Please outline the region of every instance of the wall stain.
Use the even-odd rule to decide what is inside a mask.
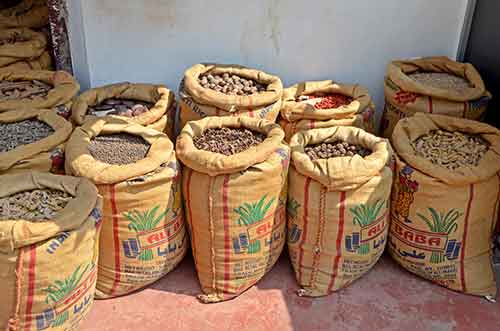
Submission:
[[[281,34],[279,26],[280,26],[280,18],[279,7],[281,0],[270,0],[268,9],[267,14],[269,20],[270,30],[270,38],[273,44],[275,50],[278,55],[280,54],[280,40]]]

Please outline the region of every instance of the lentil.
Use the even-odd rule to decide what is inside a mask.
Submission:
[[[349,105],[354,99],[351,97],[338,93],[332,93],[324,96],[318,95],[314,95],[302,96],[298,98],[298,101],[307,101],[313,105],[315,109],[333,109],[338,108],[342,106]]]
[[[370,150],[363,147],[362,146],[340,141],[329,143],[324,143],[306,146],[305,151],[311,160],[335,158],[336,157],[351,157],[355,155],[359,155],[362,157],[368,156],[371,152]]]
[[[426,85],[430,87],[451,90],[453,90],[459,93],[463,93],[470,89],[471,85],[468,80],[458,76],[451,74],[445,73],[429,72],[425,72],[421,73],[417,72],[408,76],[419,83]]]
[[[40,81],[36,80],[30,81],[0,81],[0,101],[18,100],[27,99],[33,100],[34,99],[47,96],[49,92],[53,87],[50,85]]]
[[[90,154],[97,160],[104,163],[116,165],[122,165],[134,163],[145,158],[149,150],[150,144],[143,139],[142,137],[126,133],[117,133],[119,134],[114,134],[98,136],[93,139],[92,140],[88,147]]]
[[[128,117],[133,117],[138,116],[149,111],[154,105],[152,103],[141,101],[136,100],[124,99],[110,98],[97,105],[88,108],[88,113],[95,116],[116,115]]]
[[[266,137],[264,134],[256,132],[243,128],[217,128],[213,129],[208,129],[200,136],[193,139],[196,148],[229,156],[230,155],[237,154],[263,142]]]
[[[225,73],[221,75],[204,74],[199,76],[198,81],[204,88],[208,88],[225,94],[232,95],[249,95],[260,92],[264,92],[267,87],[251,79],[244,78],[240,76],[236,75],[232,75]]]
[[[0,153],[8,152],[20,146],[30,144],[36,142],[49,136],[54,133],[54,129],[44,122],[36,119],[29,119],[11,123],[0,123],[0,141]]]

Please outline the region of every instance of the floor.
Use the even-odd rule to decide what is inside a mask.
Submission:
[[[455,293],[420,279],[401,269],[386,255],[370,273],[344,290],[325,298],[316,299],[300,298],[295,295],[296,285],[287,257],[283,256],[271,272],[256,286],[232,301],[217,304],[205,305],[198,302],[194,296],[200,292],[192,259],[188,258],[174,271],[147,289],[125,297],[104,301],[97,300],[81,331],[174,330],[253,330],[296,330],[300,331],[339,330],[434,330],[438,331],[459,330],[500,330],[500,300],[496,303],[489,303],[485,299]]]

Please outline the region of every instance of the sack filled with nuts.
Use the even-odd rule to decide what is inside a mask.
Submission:
[[[415,60],[393,61],[388,66],[384,83],[385,105],[382,120],[381,132],[384,137],[390,138],[395,126],[400,119],[411,116],[418,113],[441,114],[461,118],[476,120],[482,119],[492,95],[486,90],[483,80],[472,64],[456,62],[446,57],[430,57]]]
[[[41,28],[49,23],[49,13],[47,0],[22,0],[17,2],[10,6],[0,9],[0,29],[11,28]]]
[[[162,85],[144,84],[136,84],[125,82],[124,83],[112,84],[88,90],[77,97],[72,107],[72,120],[78,125],[82,125],[86,120],[106,116],[123,120],[129,122],[147,126],[154,124],[154,127],[161,128],[164,120],[162,117],[172,111],[174,111],[176,106],[174,93]],[[162,132],[166,132],[172,139],[173,135],[173,122],[168,121]]]
[[[288,146],[282,143],[284,134],[279,126],[269,121],[242,117],[208,117],[201,120],[189,122],[182,130],[177,140],[176,149],[180,160],[184,163],[183,174],[183,198],[190,231],[193,254],[203,294],[197,297],[204,303],[218,302],[235,298],[260,280],[274,265],[281,253],[285,242],[286,221],[285,215],[287,176],[290,155]]]
[[[52,59],[48,51],[44,51],[40,57],[30,60],[25,60],[16,62],[3,67],[1,68],[4,69],[15,71],[41,70],[53,70]]]
[[[134,123],[125,123],[118,118],[87,120],[83,126],[76,128],[67,145],[66,154],[66,170],[68,174],[89,178],[97,187],[103,199],[103,227],[100,245],[100,253],[96,297],[100,299],[114,297],[131,293],[156,281],[174,269],[183,258],[188,248],[181,197],[181,175],[172,142],[165,134]]]
[[[346,287],[372,269],[384,251],[388,234],[390,197],[393,176],[392,163],[392,152],[388,142],[358,128],[348,126],[327,128],[302,131],[294,135],[291,140],[292,160],[290,167],[287,211],[288,225],[288,249],[297,280],[301,288],[297,293],[301,296],[317,297],[326,295]]]
[[[334,126],[353,126],[361,128],[369,132],[375,132],[375,107],[370,96],[365,88],[358,85],[342,84],[337,83],[331,80],[324,81],[315,81],[299,83],[283,90],[283,105],[280,114],[279,122],[285,132],[285,140],[289,141],[294,134],[300,131],[316,128],[326,128]]]
[[[42,33],[33,31],[27,28],[19,28],[17,29],[6,29],[4,30],[0,29],[0,67],[5,67],[14,63],[23,61],[26,62],[33,61],[41,57],[44,52],[47,45],[47,37]]]
[[[0,113],[4,111],[26,109],[54,109],[63,117],[68,118],[72,101],[79,91],[80,86],[73,76],[63,71],[52,71],[40,70],[20,71],[2,68],[0,71]]]
[[[396,177],[393,188],[392,198],[389,252],[398,263],[409,271],[438,284],[459,292],[481,296],[494,297],[497,291],[492,263],[492,237],[497,219],[500,196],[500,130],[488,125],[475,121],[440,115],[417,114],[410,118],[403,119],[396,125],[392,139],[397,156],[396,165]]]
[[[209,116],[243,116],[269,120],[274,122],[279,114],[283,87],[280,78],[255,69],[251,69],[235,65],[205,64],[197,64],[187,70],[179,88],[180,98],[179,122],[181,130],[188,121],[197,120]]]
[[[0,141],[0,174],[30,171],[36,171],[58,173],[62,173],[64,169],[64,147],[72,132],[72,124],[51,110],[18,110],[0,113],[0,135],[2,138]]]
[[[0,289],[0,329],[5,330],[77,330],[81,322],[90,311],[93,303],[97,274],[98,246],[101,221],[101,200],[95,187],[88,179],[33,172],[24,174],[8,175],[0,175],[0,267],[1,276]]]

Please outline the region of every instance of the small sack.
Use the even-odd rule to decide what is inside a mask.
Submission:
[[[34,171],[58,173],[62,173],[64,169],[64,147],[66,142],[69,138],[73,129],[71,124],[51,110],[20,110],[0,113],[0,123],[10,123],[17,122],[29,119],[36,119],[46,123],[53,128],[54,133],[47,137],[30,144],[20,146],[9,151],[0,154],[0,174],[30,171]]]
[[[76,128],[68,143],[66,153],[66,172],[74,175],[88,178],[95,183],[103,199],[103,228],[101,237],[98,279],[96,294],[97,299],[108,298],[127,294],[153,283],[175,268],[187,252],[187,242],[181,197],[181,188],[180,167],[176,159],[172,143],[165,134],[131,123],[124,124],[122,120],[112,119],[97,119],[88,121],[81,127]],[[112,165],[100,162],[92,157],[88,150],[89,142],[96,136],[116,133],[127,133],[143,137],[151,146],[145,158],[134,163],[125,165]]]
[[[188,121],[198,120],[207,116],[239,116],[254,117],[260,119],[265,119],[275,122],[278,115],[282,104],[281,100],[283,88],[280,78],[261,71],[234,65],[204,64],[197,64],[186,71],[182,82],[179,88],[180,98],[180,112],[179,116],[181,130]],[[225,73],[234,74],[267,85],[267,90],[264,92],[256,93],[252,95],[228,95],[204,87],[197,81],[201,74],[210,74],[216,75]]]
[[[42,33],[25,28],[20,28],[16,29],[8,29],[4,30],[0,29],[0,41],[10,40],[14,42],[8,43],[0,46],[0,67],[4,67],[21,61],[27,62],[35,60],[39,58],[44,53],[47,46],[47,37]]]
[[[63,191],[74,197],[67,205],[50,220],[33,222],[27,220],[17,219],[0,221],[0,292],[2,296],[0,300],[0,329],[5,330],[77,330],[81,322],[90,311],[93,303],[97,274],[98,247],[100,227],[101,201],[96,188],[88,179],[32,172],[25,174],[0,176],[0,199],[24,191],[47,188]]]
[[[393,61],[388,66],[384,85],[385,101],[385,107],[382,120],[382,133],[384,137],[391,137],[394,127],[400,119],[412,116],[417,113],[439,114],[468,119],[480,120],[487,108],[491,95],[486,89],[481,76],[471,64],[455,62],[446,57],[430,57],[415,60],[401,61]],[[418,72],[446,73],[465,78],[471,84],[471,88],[461,93],[450,89],[434,88],[416,81],[408,75]]]
[[[41,28],[49,23],[49,13],[47,0],[23,0],[17,5],[6,9],[0,10],[0,29],[11,28]]]
[[[52,59],[48,51],[44,51],[40,57],[30,60],[16,62],[1,68],[6,69],[13,71],[17,71],[40,70],[52,70],[53,68],[52,63]]]
[[[393,132],[393,144],[398,157],[396,164],[396,176],[393,187],[389,252],[400,265],[411,272],[453,290],[469,294],[494,297],[496,293],[495,276],[492,266],[492,237],[497,219],[500,194],[500,131],[488,125],[474,121],[439,115],[416,114],[415,116],[400,121]],[[416,139],[435,130],[457,131],[480,136],[490,144],[489,149],[479,162],[478,166],[462,166],[454,170],[442,167],[417,154],[411,145]]]
[[[288,220],[288,249],[297,280],[301,288],[297,293],[302,296],[323,296],[346,287],[369,271],[376,263],[384,251],[389,227],[389,204],[392,181],[391,150],[387,141],[354,127],[331,127],[300,132],[292,137],[290,144],[292,151],[292,161],[290,169],[287,212]],[[360,145],[371,150],[371,154],[363,158],[359,156],[311,160],[305,151],[305,146],[339,141]]]
[[[268,121],[242,117],[209,117],[202,120],[189,122],[182,131],[177,140],[177,151],[179,159],[185,164],[183,171],[183,195],[190,232],[193,254],[202,290],[206,294],[198,296],[203,303],[217,302],[234,298],[258,282],[274,265],[281,253],[285,242],[285,215],[287,174],[289,162],[289,148],[282,143],[283,133],[279,126]],[[194,145],[193,138],[199,136],[207,129],[220,127],[245,128],[265,134],[267,138],[260,144],[242,152],[229,156],[197,149]]]

